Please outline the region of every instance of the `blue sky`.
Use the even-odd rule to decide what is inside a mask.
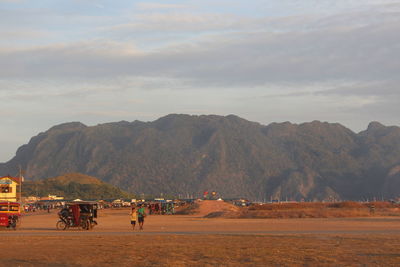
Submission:
[[[388,125],[398,125],[400,90],[399,86],[400,0],[286,0],[220,1],[216,0],[158,1],[34,0],[0,0],[0,99],[3,105],[0,113],[2,129],[0,133],[0,163],[12,158],[18,147],[28,142],[31,137],[57,124],[72,121],[80,121],[88,125],[124,120],[129,121],[139,120],[150,121],[171,113],[235,115],[264,124],[287,121],[299,123],[315,120],[341,123],[355,131],[364,130],[370,121],[377,120]]]

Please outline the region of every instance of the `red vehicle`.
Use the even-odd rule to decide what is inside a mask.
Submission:
[[[20,203],[14,202],[10,202],[6,201],[8,202],[0,202],[0,226],[2,227],[11,228],[15,230],[20,223],[21,212],[20,211]]]

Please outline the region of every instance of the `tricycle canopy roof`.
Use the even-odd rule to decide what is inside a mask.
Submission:
[[[2,201],[4,202],[0,202],[0,205],[20,205],[20,203],[18,202],[12,202]]]

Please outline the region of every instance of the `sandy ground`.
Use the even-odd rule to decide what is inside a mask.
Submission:
[[[152,215],[146,217],[144,231],[131,231],[129,209],[110,209],[99,211],[98,226],[90,231],[75,229],[60,231],[56,230],[55,225],[58,219],[55,211],[49,213],[32,213],[24,216],[20,227],[17,231],[3,230],[0,233],[3,254],[0,266],[183,266],[356,266],[400,266],[400,218],[395,217],[322,219],[206,219],[200,215]]]
[[[145,222],[144,231],[139,231],[137,227],[134,233],[131,228],[130,221],[129,209],[108,209],[104,210],[100,210],[97,220],[99,225],[90,231],[83,231],[79,229],[70,229],[66,231],[58,231],[55,226],[58,219],[56,210],[49,214],[45,212],[28,214],[22,218],[21,226],[16,232],[10,231],[6,231],[0,232],[4,235],[30,235],[43,233],[59,235],[79,232],[79,235],[89,235],[95,233],[124,234],[175,234],[179,233],[186,234],[272,234],[286,233],[299,234],[341,233],[356,234],[370,234],[375,233],[400,234],[400,217],[379,217],[357,218],[325,218],[309,219],[305,218],[299,219],[229,219],[219,218],[213,219],[203,218],[203,214],[189,215],[155,215],[147,216]]]

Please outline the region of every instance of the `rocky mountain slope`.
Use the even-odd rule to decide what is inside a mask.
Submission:
[[[198,194],[204,191],[214,190],[224,197],[246,197],[259,200],[275,198],[300,200],[325,199],[353,199],[390,198],[400,195],[400,160],[400,127],[385,127],[377,122],[370,123],[367,130],[357,134],[341,125],[315,121],[298,125],[289,123],[273,123],[266,126],[231,115],[225,117],[212,115],[195,116],[171,114],[152,122],[143,122],[139,121],[110,123],[89,127],[77,122],[58,125],[32,138],[29,143],[20,147],[13,159],[0,165],[0,174],[17,173],[19,163],[26,171],[26,177],[35,180],[45,177],[51,177],[70,172],[78,172],[97,177],[107,182],[137,194]]]

